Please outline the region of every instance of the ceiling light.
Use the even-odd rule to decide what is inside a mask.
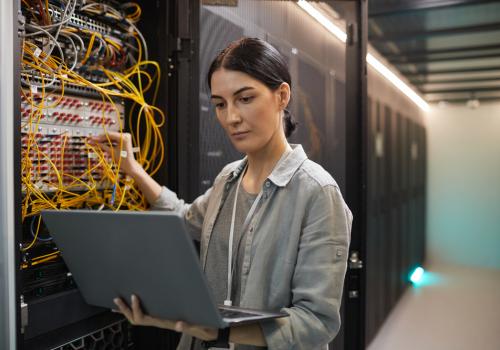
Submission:
[[[303,9],[311,16],[315,19],[329,31],[333,34],[340,40],[344,43],[346,43],[347,35],[344,31],[334,24],[326,17],[319,11],[305,0],[299,0],[297,4]]]
[[[438,107],[440,108],[444,108],[448,107],[448,102],[447,102],[444,100],[438,102]]]
[[[478,99],[474,98],[467,101],[466,106],[471,109],[477,109],[480,105],[480,101]]]
[[[427,112],[430,110],[429,104],[395,74],[370,53],[368,53],[366,59],[368,64],[370,65],[381,74],[423,110]],[[304,0],[299,0],[297,4],[340,40],[344,43],[346,43],[347,37],[346,33],[340,28],[334,24],[319,11],[308,2]]]
[[[405,83],[394,73],[373,56],[371,53],[368,53],[366,58],[368,63],[376,70],[380,73],[395,86],[408,97],[416,104],[422,109],[427,112],[430,110],[428,103],[421,97],[411,88]]]

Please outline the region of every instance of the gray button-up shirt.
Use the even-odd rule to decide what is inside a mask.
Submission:
[[[241,297],[240,306],[244,307],[286,312],[291,316],[284,319],[261,322],[261,327],[269,349],[318,349],[332,340],[340,328],[340,316],[339,312],[347,263],[347,255],[350,238],[352,215],[344,201],[336,182],[321,166],[308,159],[300,145],[292,145],[293,150],[278,163],[262,186],[263,194],[254,215],[245,228],[246,237],[241,278]],[[175,193],[164,187],[158,199],[152,204],[153,209],[174,210],[184,217],[192,237],[200,242],[200,263],[205,267],[208,248],[215,220],[226,197],[231,184],[245,167],[247,160],[245,158],[227,165],[216,178],[212,187],[190,204],[178,199]]]

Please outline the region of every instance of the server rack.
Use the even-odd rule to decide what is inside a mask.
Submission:
[[[372,97],[368,104],[368,126],[367,169],[369,182],[367,188],[366,275],[366,344],[371,341],[392,309],[409,285],[409,274],[416,267],[423,264],[425,257],[425,156],[426,148],[424,127],[403,114],[395,112],[391,107]]]
[[[2,131],[8,135],[3,139],[9,142],[2,149],[2,161],[10,162],[4,169],[6,179],[13,182],[2,184],[2,211],[6,226],[2,233],[2,267],[1,279],[8,282],[0,290],[1,307],[6,309],[0,320],[2,325],[2,348],[37,349],[55,349],[64,347],[81,348],[105,347],[110,348],[125,348],[134,341],[136,345],[152,348],[175,344],[175,336],[158,331],[144,335],[143,330],[131,329],[121,316],[108,311],[86,305],[76,289],[71,288],[28,301],[21,299],[21,290],[34,276],[22,275],[19,269],[20,254],[18,249],[23,233],[20,210],[22,198],[20,176],[21,162],[20,107],[19,58],[20,42],[17,29],[21,24],[19,1],[2,2],[2,23],[8,26],[2,35],[2,44],[9,48],[2,57],[2,76],[4,83],[11,84],[8,89],[2,89],[2,115],[10,117],[2,119]],[[197,164],[197,136],[194,132],[198,118],[193,117],[198,109],[197,95],[198,79],[197,68],[198,22],[186,19],[197,18],[198,1],[159,2],[153,3],[143,0],[140,4],[149,20],[141,24],[140,28],[151,44],[151,56],[158,61],[162,69],[162,87],[159,92],[158,104],[168,115],[166,128],[162,129],[163,137],[167,142],[167,155],[168,172],[166,166],[155,176],[158,181],[174,189],[184,198],[192,199],[197,190],[192,183],[198,172],[192,164]],[[192,93],[178,93],[185,90]]]

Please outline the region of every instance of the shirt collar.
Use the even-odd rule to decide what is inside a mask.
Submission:
[[[301,145],[299,144],[290,144],[292,150],[281,159],[268,177],[269,180],[273,182],[276,186],[283,187],[287,185],[297,170],[301,165],[308,158]],[[235,163],[235,167],[226,174],[226,181],[231,182],[238,178],[241,173],[244,169],[248,161],[246,156],[240,161]]]

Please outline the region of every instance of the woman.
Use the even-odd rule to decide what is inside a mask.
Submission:
[[[297,125],[286,109],[291,97],[291,78],[285,61],[276,49],[260,39],[243,38],[232,43],[216,57],[211,66],[207,77],[218,120],[237,150],[247,155],[244,159],[227,165],[216,178],[212,188],[189,205],[177,198],[176,194],[155,182],[134,160],[130,135],[122,136],[128,154],[122,161],[122,169],[134,179],[153,207],[177,212],[183,216],[194,239],[200,241],[201,262],[217,302],[245,307],[287,312],[290,317],[230,328],[228,333],[179,321],[161,320],[142,314],[138,298],[132,296],[130,309],[120,298],[115,301],[119,309],[132,324],[156,326],[184,333],[178,349],[202,348],[201,340],[209,341],[225,335],[239,349],[249,349],[262,346],[272,349],[316,349],[322,347],[333,339],[340,327],[339,311],[343,286],[352,218],[335,181],[322,167],[308,159],[300,145],[291,145],[286,141]],[[106,137],[102,135],[93,139],[109,151],[105,143]],[[109,135],[114,142],[119,141],[121,136],[117,133]]]

